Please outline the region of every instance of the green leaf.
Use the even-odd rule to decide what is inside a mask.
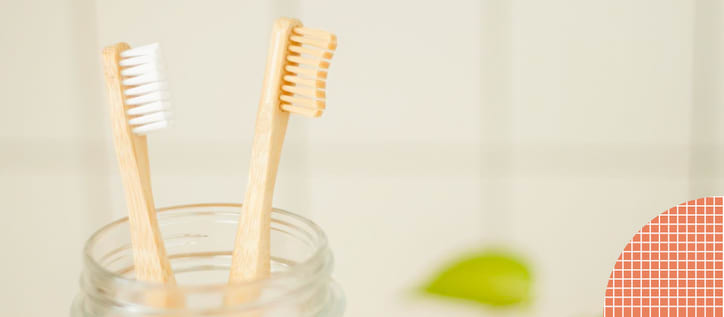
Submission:
[[[469,300],[492,306],[509,306],[523,303],[529,299],[532,286],[532,279],[530,271],[526,265],[516,257],[501,251],[486,251],[478,253],[471,254],[460,259],[440,272],[424,289],[426,293],[455,298]]]

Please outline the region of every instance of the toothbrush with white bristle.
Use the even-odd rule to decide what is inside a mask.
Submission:
[[[115,146],[128,207],[130,230],[134,261],[134,268],[137,280],[162,284],[173,287],[176,283],[159,229],[151,186],[146,133],[167,127],[169,123],[169,107],[167,87],[163,73],[159,44],[152,44],[131,49],[127,43],[119,43],[103,49],[104,73],[111,109],[112,128]],[[172,292],[162,291],[148,295],[149,304],[158,307],[180,307],[184,300]]]

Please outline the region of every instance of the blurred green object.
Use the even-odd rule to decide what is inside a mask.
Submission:
[[[498,250],[489,250],[471,254],[468,254],[444,269],[424,288],[425,292],[436,295],[474,301],[491,306],[502,307],[512,306],[524,303],[530,299],[532,287],[532,278],[531,273],[527,265],[517,257],[507,252]]]

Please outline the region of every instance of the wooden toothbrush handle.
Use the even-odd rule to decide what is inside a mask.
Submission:
[[[273,107],[262,105],[257,118],[257,127],[253,142],[248,185],[237,231],[232,258],[229,282],[233,284],[261,280],[270,277],[271,238],[270,229],[273,191],[289,114],[285,112],[278,111],[278,107]],[[237,305],[254,300],[260,296],[261,289],[256,285],[232,288],[225,294],[224,303],[228,306]],[[258,317],[264,314],[265,308],[258,309],[241,313],[237,317]]]
[[[253,142],[247,190],[245,196],[235,241],[230,272],[230,283],[236,283],[252,281],[269,277],[270,273],[270,229],[273,192],[289,114],[278,110],[279,107],[261,106],[257,119],[257,128]],[[249,293],[249,296],[233,296],[227,297],[227,303],[240,303],[257,296]]]
[[[128,107],[125,105],[122,81],[119,64],[121,52],[131,48],[125,43],[118,43],[103,50],[103,62],[105,79],[111,111],[112,127],[115,147],[129,213],[130,235],[133,249],[134,267],[137,279],[142,281],[162,283],[168,286],[175,286],[175,279],[165,249],[158,225],[151,187],[147,149],[146,137],[134,134],[131,130],[126,113]],[[149,303],[157,307],[178,307],[183,304],[183,299],[177,295],[155,293],[148,296]]]

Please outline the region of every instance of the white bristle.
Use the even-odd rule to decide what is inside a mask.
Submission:
[[[169,110],[170,106],[159,43],[149,45],[133,48],[120,53],[123,59],[119,63],[121,67],[122,83],[124,87],[125,101],[129,108],[127,112],[130,118],[128,123],[133,127],[132,131],[137,134],[143,134],[169,126],[170,114]]]

